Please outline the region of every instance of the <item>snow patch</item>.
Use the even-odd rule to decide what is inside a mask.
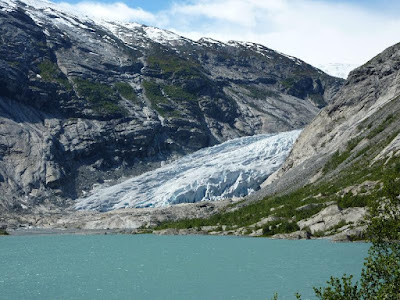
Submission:
[[[319,64],[317,67],[329,75],[341,78],[347,79],[349,73],[354,69],[360,66],[356,64],[332,63],[328,63],[326,64]]]
[[[224,43],[214,39],[206,37],[205,37],[198,39],[198,43],[202,44],[203,45],[208,46],[213,45],[226,46],[226,44],[224,44]]]
[[[164,30],[154,27],[150,27],[144,26],[143,29],[148,37],[149,38],[154,41],[161,44],[169,44],[169,42],[174,41],[179,41],[184,39],[180,36],[172,32]]]
[[[265,134],[231,140],[216,146],[200,150],[157,169],[132,178],[114,186],[100,188],[92,191],[89,197],[78,200],[75,208],[79,210],[90,210],[107,211],[121,208],[134,207],[154,207],[167,206],[182,203],[192,203],[207,200],[219,200],[227,198],[243,197],[259,189],[261,183],[281,166],[301,131],[298,130],[276,134]]]

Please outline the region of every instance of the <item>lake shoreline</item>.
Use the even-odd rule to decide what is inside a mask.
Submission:
[[[367,240],[354,240],[354,241],[347,239],[335,239],[334,236],[304,238],[298,239],[293,238],[260,236],[239,235],[225,234],[219,234],[215,233],[211,234],[205,232],[165,233],[156,232],[145,229],[90,229],[68,228],[63,229],[59,228],[19,228],[7,231],[8,235],[2,235],[5,236],[48,236],[71,235],[137,235],[148,234],[156,236],[218,236],[254,238],[261,238],[272,240],[327,240],[335,243],[339,242],[350,243],[367,243]]]

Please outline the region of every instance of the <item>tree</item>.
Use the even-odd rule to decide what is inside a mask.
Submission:
[[[351,276],[344,275],[341,279],[332,277],[328,282],[326,287],[314,288],[317,297],[322,300],[356,300],[360,299],[365,300],[375,299],[400,300],[400,197],[400,182],[398,178],[399,170],[397,166],[392,174],[385,176],[382,201],[375,200],[370,207],[368,220],[367,239],[373,244],[370,248],[362,271],[360,284],[356,283],[353,285]]]

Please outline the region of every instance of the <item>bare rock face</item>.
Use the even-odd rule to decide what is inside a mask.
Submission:
[[[261,133],[285,131],[305,127],[322,107],[329,103],[342,85],[344,80],[332,77],[296,58],[284,55],[258,44],[238,42],[223,43],[204,38],[196,42],[162,30],[137,24],[116,23],[92,20],[62,11],[57,5],[41,1],[29,2],[9,0],[0,2],[0,209],[25,209],[44,202],[46,206],[68,204],[95,184],[139,173],[157,166],[163,161],[237,137]]]
[[[379,160],[384,160],[390,157],[399,156],[400,152],[399,134],[400,122],[399,116],[400,108],[400,44],[396,44],[375,57],[365,64],[351,72],[344,86],[336,95],[333,101],[321,111],[315,119],[302,132],[284,165],[263,184],[264,190],[259,197],[270,193],[287,189],[294,189],[308,183],[312,183],[320,179],[328,179],[332,172],[337,174],[348,167],[348,163],[362,158],[360,150],[374,147],[383,144],[385,140],[390,139],[389,144],[382,149],[378,149],[372,154],[367,157],[371,164]],[[322,168],[335,154],[338,158],[344,152],[348,157],[328,172]]]
[[[362,207],[354,207],[345,209],[341,209],[336,205],[332,205],[327,207],[315,215],[308,219],[299,221],[298,225],[300,229],[309,228],[311,233],[320,232],[326,232],[330,229],[336,226],[342,222],[347,224],[348,223],[356,224],[362,221],[366,213],[366,208]]]

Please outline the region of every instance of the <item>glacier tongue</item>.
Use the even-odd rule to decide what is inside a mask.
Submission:
[[[284,161],[301,131],[297,130],[276,134],[265,134],[235,139],[212,147],[203,149],[179,159],[167,165],[132,178],[110,187],[106,187],[95,190],[87,198],[79,199],[75,207],[77,209],[107,211],[120,208],[133,207],[155,207],[166,206],[181,203],[191,203],[206,200],[218,200],[226,198],[243,197],[258,189],[261,183],[270,175],[279,168]]]

